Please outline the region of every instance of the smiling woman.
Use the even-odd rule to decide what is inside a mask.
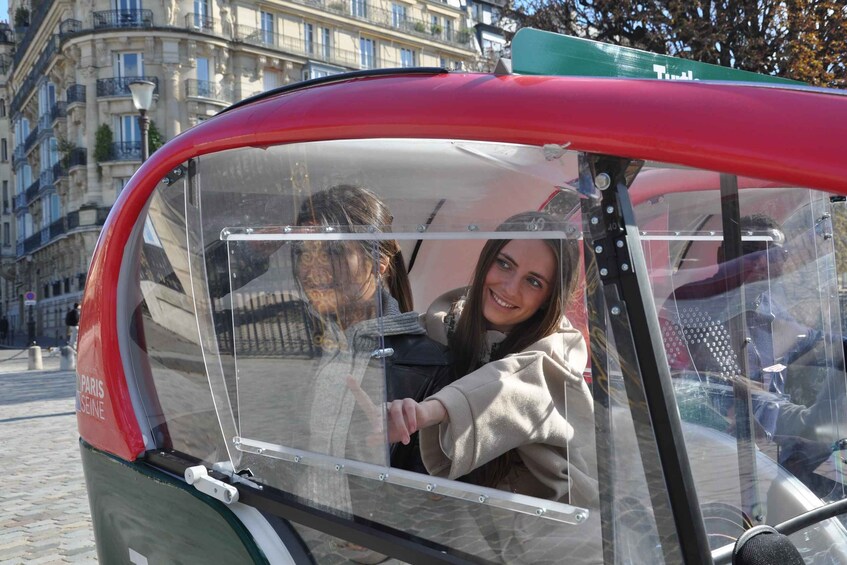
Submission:
[[[536,240],[519,240],[508,242],[497,254],[496,258],[486,274],[483,287],[483,316],[491,329],[507,333],[517,325],[533,316],[550,297],[553,277],[556,269],[554,252],[542,241]]]
[[[597,495],[594,469],[591,397],[582,375],[587,360],[586,343],[563,314],[577,262],[574,249],[559,239],[548,239],[534,233],[535,239],[506,239],[490,239],[482,249],[467,296],[450,305],[443,317],[448,342],[454,355],[454,375],[462,377],[421,403],[406,398],[389,404],[389,440],[407,442],[410,434],[420,429],[423,460],[430,473],[454,479],[462,477],[476,484],[558,501],[592,505]],[[557,231],[558,223],[546,214],[529,212],[513,216],[498,228],[498,232]]]

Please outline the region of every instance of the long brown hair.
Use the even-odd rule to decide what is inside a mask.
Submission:
[[[372,227],[381,232],[390,232],[393,218],[388,208],[376,194],[369,190],[358,186],[341,184],[315,194],[303,203],[297,217],[297,225],[356,226],[365,226]],[[391,239],[378,240],[378,252],[380,262],[384,261],[388,266],[384,276],[384,284],[391,295],[398,301],[401,313],[413,310],[413,299],[407,271],[398,241]],[[370,242],[361,242],[366,256],[371,255]]]
[[[557,239],[541,239],[554,253],[556,271],[551,281],[552,287],[549,301],[532,316],[512,329],[489,360],[495,360],[521,351],[531,344],[556,332],[564,315],[575,278],[577,262],[577,248],[569,242]],[[512,239],[493,239],[487,241],[481,252],[465,302],[455,330],[449,338],[449,344],[454,356],[454,372],[459,378],[481,367],[486,344],[487,323],[483,315],[483,287],[487,274],[502,250]],[[498,227],[496,231],[563,231],[564,226],[549,214],[538,212],[525,212],[510,217]]]
[[[563,317],[577,277],[578,249],[576,242],[554,239],[542,239],[554,254],[556,271],[551,281],[552,287],[549,300],[531,317],[513,328],[492,354],[489,362],[523,350],[530,345],[556,332]],[[454,360],[454,375],[459,378],[472,372],[483,364],[482,357],[485,351],[487,325],[482,310],[483,288],[486,277],[499,253],[512,240],[508,239],[493,239],[488,241],[482,249],[464,305],[455,330],[449,338],[449,343]],[[511,450],[465,475],[459,480],[485,486],[496,487],[521,460],[516,450]],[[496,231],[564,231],[564,226],[550,215],[540,212],[524,212],[511,217],[498,227]]]

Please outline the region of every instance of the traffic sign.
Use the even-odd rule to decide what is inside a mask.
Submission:
[[[24,293],[24,306],[35,306],[37,302],[36,293],[33,291],[28,291]]]

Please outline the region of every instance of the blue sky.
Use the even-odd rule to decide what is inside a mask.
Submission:
[[[9,21],[8,10],[8,0],[0,0],[0,20],[4,20]]]

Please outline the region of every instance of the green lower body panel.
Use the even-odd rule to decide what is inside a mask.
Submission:
[[[225,505],[200,493],[185,483],[155,469],[144,463],[124,461],[96,449],[81,440],[81,452],[99,560],[103,563],[237,564],[248,563],[269,563],[249,532]]]

